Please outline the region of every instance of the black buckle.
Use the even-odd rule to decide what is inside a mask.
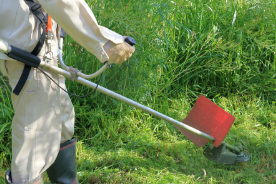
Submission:
[[[41,7],[42,6],[37,3],[34,4],[34,5],[30,7],[30,11],[33,12],[34,12],[41,8]]]

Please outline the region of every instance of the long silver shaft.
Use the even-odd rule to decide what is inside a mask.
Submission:
[[[211,141],[215,141],[215,138],[196,129],[180,122],[176,120],[158,112],[154,110],[136,102],[121,95],[114,92],[103,87],[98,85],[97,90],[98,91],[109,96],[119,100],[137,108],[149,113],[166,121],[171,123],[176,126],[180,127],[193,133],[207,139]],[[70,73],[62,69],[48,64],[44,62],[41,62],[40,66],[44,68],[45,68],[69,78],[72,77]],[[94,89],[96,88],[97,84],[80,77],[78,77],[76,81],[77,82]]]
[[[196,129],[180,122],[154,110],[145,106],[125,97],[105,88],[98,85],[97,90],[98,91],[112,97],[144,111],[149,113],[174,125],[184,129],[193,133],[208,140],[213,141],[215,140],[215,138]],[[41,67],[62,75],[68,78],[72,78],[71,73],[60,68],[50,65],[49,64],[42,61],[41,62],[40,67]],[[81,77],[78,77],[76,81],[91,88],[95,89],[97,85],[96,84],[85,79]],[[11,47],[8,45],[9,44],[1,39],[0,40],[0,52],[7,53],[11,51]],[[239,153],[242,151],[238,148],[229,144],[225,143],[226,147]],[[101,72],[95,72],[97,73],[90,75],[89,79],[93,75],[93,77],[97,76],[109,66],[106,65],[100,69]],[[64,68],[67,69],[69,68],[63,63],[62,57],[62,54],[60,54],[60,57]],[[87,78],[87,77],[88,76],[84,75],[83,76]],[[60,49],[62,50],[62,46]],[[62,41],[61,44],[59,45],[62,45]]]
[[[100,92],[116,99],[126,103],[137,108],[149,113],[150,114],[154,116],[164,120],[174,125],[184,129],[193,133],[201,137],[211,141],[215,141],[215,138],[209,135],[194,128],[165,115],[150,108],[136,102],[123,96],[105,88],[101,86],[98,86],[96,90]],[[68,78],[71,78],[71,73],[55,66],[49,65],[49,64],[42,61],[40,65],[40,67],[41,67],[62,75]],[[97,84],[80,77],[78,77],[76,81],[77,82],[94,89],[96,88]],[[236,147],[228,144],[225,146],[237,152],[240,152],[239,148]]]

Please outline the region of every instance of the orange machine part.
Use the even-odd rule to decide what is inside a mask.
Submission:
[[[52,28],[52,19],[50,15],[48,15],[48,21],[46,27],[46,32],[48,32],[48,30],[51,30],[51,33],[53,33]]]

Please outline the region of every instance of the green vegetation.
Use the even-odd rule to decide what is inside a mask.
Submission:
[[[276,70],[275,41],[276,9],[274,1],[266,0],[261,1],[255,0],[248,1],[242,0],[223,1],[219,0],[176,0],[172,1],[162,0],[94,0],[88,2],[100,24],[124,35],[129,35],[135,38],[137,42],[136,51],[131,59],[121,66],[113,65],[110,70],[106,71],[100,84],[105,87],[178,120],[184,119],[201,93],[237,118],[224,141],[234,145],[242,145],[252,158],[246,163],[229,166],[211,162],[202,155],[203,148],[198,148],[170,124],[100,93],[86,98],[71,98],[76,110],[76,126],[78,170],[78,177],[82,183],[198,183],[276,183]],[[7,78],[1,75],[0,132],[0,180],[2,184],[5,170],[10,167],[11,151],[11,124],[13,113],[10,96],[10,89],[7,84]],[[86,73],[95,72],[102,65],[94,57],[68,37],[64,56],[69,66],[73,65]],[[66,85],[70,91],[83,96],[93,90],[68,80]]]

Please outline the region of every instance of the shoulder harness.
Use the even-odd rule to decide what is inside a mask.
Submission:
[[[44,43],[46,32],[46,26],[47,18],[43,13],[41,9],[41,5],[40,5],[32,0],[24,0],[27,5],[29,6],[29,10],[33,13],[33,15],[37,17],[40,22],[43,26],[43,31],[36,46],[31,53],[33,55],[37,56],[41,50]],[[27,80],[30,72],[31,70],[31,66],[25,64],[23,71],[19,80],[13,91],[13,92],[15,95],[19,95]]]

